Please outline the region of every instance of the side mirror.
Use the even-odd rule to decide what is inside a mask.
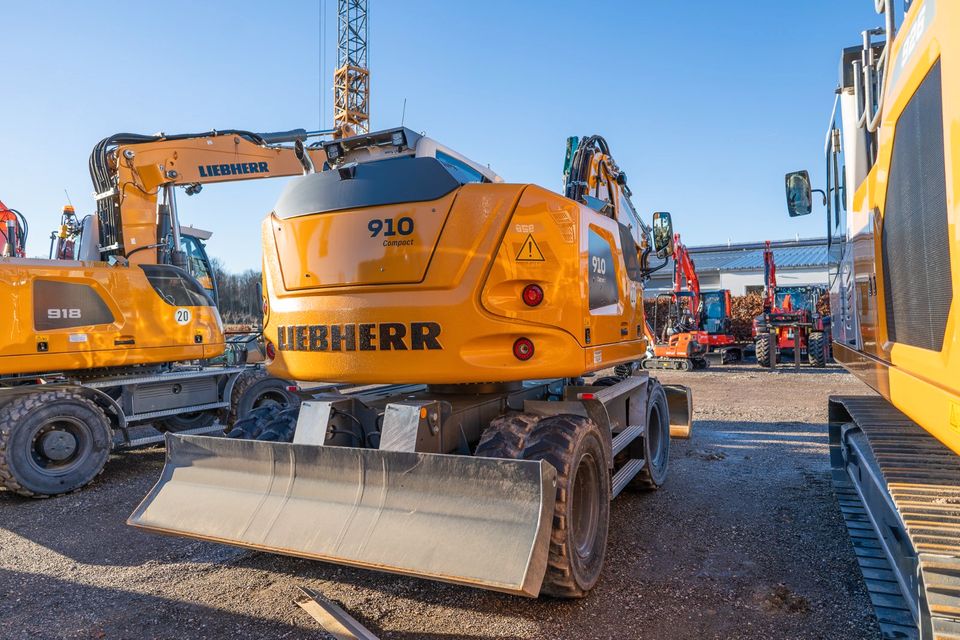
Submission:
[[[809,175],[806,170],[787,173],[785,179],[785,188],[788,212],[790,217],[795,217],[809,215],[812,211],[812,190]]]
[[[673,255],[674,249],[674,235],[671,214],[667,212],[655,212],[653,215],[653,225],[652,229],[654,248],[656,254],[660,257],[665,257]]]

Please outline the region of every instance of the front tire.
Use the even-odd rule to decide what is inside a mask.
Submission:
[[[811,365],[818,368],[825,367],[827,359],[827,340],[824,332],[813,332],[809,335],[808,342],[808,360]]]
[[[112,445],[112,428],[102,408],[73,390],[59,389],[25,394],[14,399],[0,408],[0,484],[17,494],[29,497],[53,496],[76,490],[88,484],[101,473],[108,459]]]
[[[668,472],[670,448],[670,424],[669,407],[664,389],[658,381],[651,378],[648,383],[647,424],[647,431],[643,438],[631,443],[631,450],[636,445],[640,450],[631,452],[631,457],[636,458],[642,457],[646,462],[643,468],[627,485],[633,489],[648,490],[657,490],[666,480]]]
[[[542,593],[563,598],[580,598],[586,596],[599,579],[603,564],[609,525],[610,503],[610,476],[599,427],[590,420],[576,415],[559,415],[542,418],[529,434],[523,454],[523,459],[548,461],[557,470],[557,492],[546,575],[541,589]]]
[[[759,366],[769,368],[771,365],[770,359],[771,349],[771,336],[767,333],[761,333],[756,336],[755,341],[755,350],[757,362]]]

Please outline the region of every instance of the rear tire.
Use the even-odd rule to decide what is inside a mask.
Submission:
[[[529,460],[545,460],[557,470],[557,492],[547,568],[541,593],[563,598],[580,598],[585,596],[596,583],[602,569],[609,525],[610,503],[610,476],[599,427],[590,420],[576,415],[560,415],[542,418],[529,434],[522,458]]]
[[[826,349],[827,351],[827,341],[824,332],[812,332],[808,338],[808,360],[810,365],[819,368],[825,367],[827,358]]]
[[[290,407],[298,407],[300,403],[300,398],[286,389],[291,385],[288,381],[271,376],[262,368],[251,368],[240,374],[234,384],[230,399],[231,403],[230,407],[221,411],[219,415],[220,420],[227,433],[238,420],[246,417],[255,409],[266,406],[273,405],[283,408]]]
[[[257,439],[265,429],[269,423],[280,415],[284,408],[278,405],[269,404],[255,409],[250,412],[244,417],[237,420],[232,427],[225,429],[225,435],[230,438],[239,439]]]
[[[76,490],[88,484],[101,473],[108,459],[112,445],[112,428],[102,409],[93,402],[72,390],[60,389],[53,391],[41,391],[19,396],[0,408],[0,484],[20,495],[30,497],[54,496]]]
[[[531,431],[540,419],[540,416],[528,414],[503,415],[493,420],[489,426],[482,434],[474,455],[480,457],[485,457],[511,459],[520,459],[528,437]]]
[[[266,422],[256,440],[264,441],[285,442],[293,442],[295,432],[300,409],[299,407],[287,407],[279,410],[272,419]]]
[[[770,361],[771,339],[770,334],[764,333],[756,335],[755,342],[755,350],[757,362],[761,367],[770,367]]]

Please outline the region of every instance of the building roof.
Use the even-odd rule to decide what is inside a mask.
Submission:
[[[687,247],[699,273],[714,271],[761,270],[764,266],[763,260],[764,242]],[[828,262],[828,252],[825,238],[814,238],[771,242],[777,268],[827,267]],[[672,259],[671,263],[664,271],[672,272]]]

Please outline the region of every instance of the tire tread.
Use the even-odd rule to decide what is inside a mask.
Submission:
[[[598,431],[597,426],[589,419],[571,415],[559,415],[540,420],[530,433],[523,454],[523,459],[547,461],[556,469],[558,487],[551,534],[547,568],[542,587],[540,592],[562,598],[583,598],[588,592],[576,583],[572,568],[568,542],[567,501],[572,498],[568,489],[573,469],[573,458],[578,442],[590,431]],[[600,480],[607,483],[606,497],[609,505],[609,475],[604,464]]]
[[[10,401],[0,407],[0,484],[12,492],[25,497],[36,498],[44,498],[59,494],[45,494],[32,491],[23,486],[15,477],[8,456],[8,450],[14,431],[31,412],[46,405],[62,401],[72,401],[85,405],[100,416],[105,424],[110,425],[109,421],[103,409],[87,398],[73,391],[66,389],[54,389],[25,394]],[[61,493],[70,493],[83,487],[78,487]],[[95,477],[99,476],[105,467],[101,466]]]

